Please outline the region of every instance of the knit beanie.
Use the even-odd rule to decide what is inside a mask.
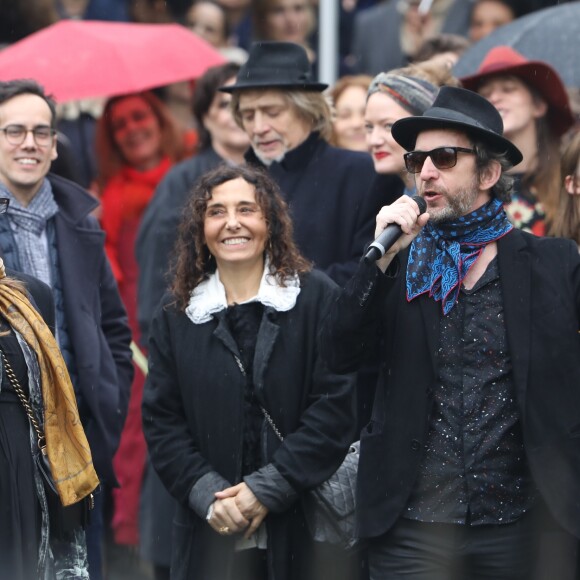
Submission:
[[[379,73],[372,81],[367,92],[367,100],[373,94],[380,91],[393,98],[396,102],[413,116],[421,115],[427,109],[431,106],[438,92],[439,88],[425,80],[414,77],[391,73]]]

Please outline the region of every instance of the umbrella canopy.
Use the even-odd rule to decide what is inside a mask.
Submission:
[[[580,2],[571,2],[531,13],[497,29],[467,50],[453,69],[455,76],[462,77],[474,74],[490,49],[496,46],[504,45],[512,47],[529,59],[545,61],[551,65],[559,74],[566,86],[573,88],[580,88]]]
[[[104,97],[140,91],[167,84],[199,77],[210,67],[224,62],[223,56],[206,42],[184,27],[176,24],[148,24],[63,20],[25,38],[0,52],[0,80],[11,80],[19,78],[31,78],[37,81],[60,102],[91,97]]]

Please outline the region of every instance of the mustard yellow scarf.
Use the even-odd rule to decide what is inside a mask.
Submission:
[[[44,410],[44,430],[47,453],[52,474],[62,505],[67,506],[77,502],[91,493],[98,486],[99,481],[93,466],[90,448],[80,421],[73,387],[66,366],[54,337],[46,324],[24,294],[0,281],[0,311],[12,328],[20,334],[29,346],[36,353],[40,370],[41,388]],[[0,264],[0,279],[5,277],[3,264]]]

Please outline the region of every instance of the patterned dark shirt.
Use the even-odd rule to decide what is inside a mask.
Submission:
[[[471,290],[462,289],[457,305],[442,319],[440,327],[439,378],[433,393],[434,402],[429,424],[429,431],[418,477],[405,513],[406,518],[428,522],[481,525],[513,522],[531,507],[534,494],[525,456],[506,334],[497,257]]]

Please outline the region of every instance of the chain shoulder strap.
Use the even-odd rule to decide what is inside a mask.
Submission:
[[[27,415],[36,433],[37,437],[38,446],[43,455],[46,455],[46,445],[44,433],[42,431],[40,425],[35,416],[32,408],[21,386],[18,381],[14,372],[3,350],[0,350],[0,354],[9,380],[12,386],[24,408]]]
[[[264,416],[272,429],[280,441],[284,441],[284,438],[281,432],[280,432],[271,416],[265,408],[260,404],[260,408]],[[236,355],[234,355],[237,364],[243,376],[246,377],[247,375],[246,371],[240,358]]]

